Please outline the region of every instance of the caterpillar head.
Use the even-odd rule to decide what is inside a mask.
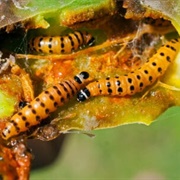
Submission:
[[[82,72],[75,76],[74,78],[76,82],[80,84],[84,84],[85,82],[89,82],[89,73],[85,71],[82,71]]]
[[[80,91],[77,95],[77,99],[79,102],[83,102],[84,101],[90,97],[90,93],[88,89],[86,88],[85,88],[81,90]]]
[[[93,46],[95,43],[95,38],[90,34],[86,32],[82,35],[84,36],[85,44],[87,44],[89,46]]]

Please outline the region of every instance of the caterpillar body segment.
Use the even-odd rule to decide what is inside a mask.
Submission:
[[[93,36],[92,38],[92,35],[86,32],[75,31],[74,33],[69,33],[68,35],[62,36],[42,36],[36,37],[31,39],[29,43],[30,50],[33,51],[40,53],[51,54],[61,54],[65,53],[66,54],[71,53],[78,50],[79,49],[83,46],[88,45],[86,46],[91,46],[93,45],[95,40]]]
[[[175,58],[180,48],[180,41],[179,39],[175,39],[168,42],[160,48],[159,49],[156,54],[155,54],[144,64],[138,69],[125,75],[121,76],[117,76],[113,78],[109,77],[105,79],[101,79],[97,81],[95,81],[89,84],[83,89],[78,93],[77,98],[78,101],[84,101],[90,97],[93,96],[105,95],[118,96],[133,95],[136,93],[143,91],[146,87],[151,85],[157,81],[165,72],[170,64]]]
[[[67,80],[65,80],[51,87],[44,91],[32,101],[18,112],[14,115],[11,117],[10,121],[6,123],[5,127],[2,132],[2,138],[6,140],[12,137],[17,135],[22,132],[26,131],[31,127],[37,125],[44,119],[48,117],[50,113],[55,111],[56,110],[58,106],[62,106],[74,96],[88,81],[89,83],[89,74],[86,72],[81,72],[81,73]]]

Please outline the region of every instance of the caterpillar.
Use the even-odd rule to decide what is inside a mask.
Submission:
[[[168,42],[163,46],[158,49],[157,53],[153,55],[150,59],[139,68],[125,75],[120,76],[116,76],[112,78],[108,77],[105,79],[101,79],[88,84],[84,89],[80,90],[77,95],[77,100],[81,102],[86,100],[87,99],[92,96],[105,95],[118,96],[133,95],[136,93],[143,91],[146,87],[151,85],[154,83],[163,75],[170,64],[175,58],[175,57],[178,52],[179,47],[180,49],[180,41],[179,39],[175,39]]]
[[[91,46],[93,45],[95,40],[93,36],[90,34],[86,32],[75,31],[74,33],[69,33],[68,35],[62,36],[41,36],[33,38],[30,40],[29,45],[30,50],[33,51],[41,53],[50,54],[63,54],[63,53],[67,54],[77,50],[81,47],[85,45]]]
[[[48,117],[50,113],[55,111],[56,110],[58,106],[62,106],[76,94],[89,80],[89,73],[84,71],[79,74],[75,76],[74,77],[63,81],[50,87],[44,91],[38,96],[14,115],[11,118],[5,125],[4,129],[2,131],[2,138],[6,140],[21,133],[26,131],[31,127],[37,125],[44,119]]]
[[[157,27],[163,27],[172,26],[171,22],[162,18],[155,19],[148,17],[146,18],[145,18],[143,22],[146,24],[147,24]]]

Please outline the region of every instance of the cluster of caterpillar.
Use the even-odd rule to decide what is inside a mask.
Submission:
[[[90,97],[102,95],[118,96],[133,95],[136,93],[143,91],[146,87],[151,85],[154,83],[163,75],[170,64],[175,58],[180,48],[180,40],[178,39],[173,39],[158,49],[157,53],[153,55],[150,59],[139,68],[138,69],[127,74],[122,76],[117,76],[112,78],[110,77],[105,78],[107,79],[102,79],[92,82],[79,92],[77,96],[77,100],[81,102],[84,101]]]
[[[38,96],[14,115],[11,118],[6,124],[3,130],[1,135],[3,139],[7,140],[12,137],[18,135],[22,132],[27,131],[31,127],[37,125],[44,119],[48,117],[50,113],[55,111],[58,106],[62,106],[73,97],[77,94],[77,100],[81,102],[84,101],[90,97],[102,95],[117,96],[133,95],[136,93],[143,91],[146,87],[151,85],[157,81],[165,72],[170,64],[174,59],[180,47],[180,39],[173,39],[165,44],[158,50],[156,54],[152,56],[149,60],[136,70],[129,73],[123,76],[109,77],[102,79],[89,83],[89,73],[84,71],[74,77],[56,84],[44,91]],[[94,39],[89,33],[74,32],[66,36],[54,37],[39,37],[33,38],[30,42],[30,48],[34,51],[46,53],[70,53],[78,48],[84,44],[91,45],[94,43]]]
[[[58,106],[62,106],[78,92],[89,80],[89,74],[86,72],[82,72],[73,78],[66,80],[51,87],[44,91],[37,97],[28,104],[19,104],[22,105],[26,105],[22,109],[13,116],[12,117],[9,122],[7,122],[2,132],[2,138],[6,140],[23,132],[28,130],[29,128],[38,124],[44,119],[48,117],[50,113],[55,111]],[[75,31],[74,33],[70,33],[67,35],[63,36],[47,37],[49,36],[44,37],[42,36],[31,39],[29,43],[30,50],[42,53],[51,53],[56,54],[67,53],[71,53],[77,50],[81,47],[85,45],[92,46],[95,40],[93,36],[86,32]],[[3,65],[6,64],[3,60]]]

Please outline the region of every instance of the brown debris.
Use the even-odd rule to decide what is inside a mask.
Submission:
[[[31,163],[32,155],[28,152],[26,147],[23,143],[19,143],[12,148],[8,148],[2,145],[0,145],[0,150],[1,148],[0,155],[1,160],[0,163],[0,175],[4,178],[10,180],[18,179],[19,180],[28,180],[29,178],[29,174]]]

